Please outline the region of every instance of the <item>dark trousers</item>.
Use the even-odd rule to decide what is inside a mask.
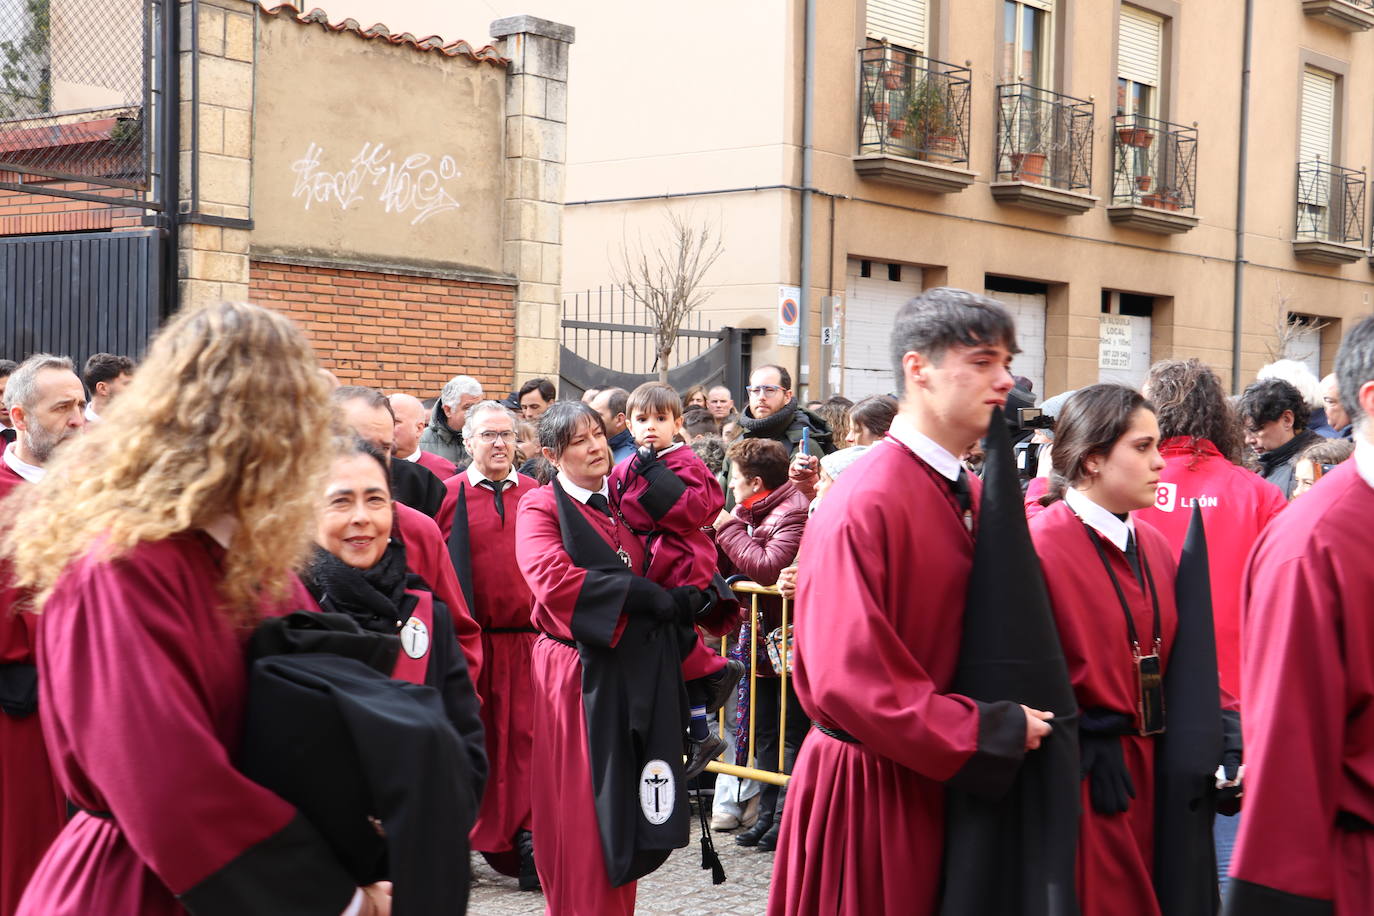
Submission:
[[[757,681],[754,697],[756,739],[755,752],[756,766],[760,769],[776,772],[778,767],[780,700],[781,693],[778,679],[760,677]],[[784,773],[791,772],[803,740],[810,726],[810,719],[803,710],[789,678],[787,689],[787,705],[785,726],[782,730]],[[761,819],[773,820],[775,816],[780,818],[785,789],[765,783],[761,792],[759,813]]]

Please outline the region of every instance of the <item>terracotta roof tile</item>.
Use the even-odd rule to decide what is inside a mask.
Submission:
[[[490,45],[475,50],[468,42],[460,40],[446,44],[442,38],[433,35],[418,39],[411,33],[391,33],[384,24],[379,23],[364,29],[357,20],[350,18],[337,23],[331,22],[323,9],[315,8],[308,12],[302,12],[291,3],[283,3],[268,7],[266,0],[259,0],[259,11],[271,16],[286,15],[300,24],[317,24],[332,32],[350,32],[369,40],[383,40],[393,45],[408,46],[422,52],[436,51],[450,57],[465,56],[477,61],[505,67],[510,60],[503,57]]]

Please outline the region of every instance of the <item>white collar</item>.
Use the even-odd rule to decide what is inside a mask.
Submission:
[[[84,412],[86,420],[89,422],[99,422],[100,418],[94,409],[93,404],[88,403],[85,408]]]
[[[559,482],[567,494],[585,505],[593,493],[599,493],[609,500],[609,488],[606,478],[604,478],[601,487],[598,491],[589,490],[574,483],[560,470],[557,476]]]
[[[417,446],[413,452],[408,456],[404,457],[401,459],[412,463],[418,463],[421,449]]]
[[[953,482],[957,480],[962,469],[962,465],[959,459],[942,446],[919,431],[909,419],[899,414],[893,421],[887,434],[909,449],[942,476]]]
[[[44,467],[28,464],[18,457],[16,449],[16,443],[9,443],[3,452],[3,461],[23,479],[28,482],[35,483],[40,482],[44,477],[47,471]]]
[[[1129,535],[1134,532],[1134,518],[1128,514],[1125,521],[1096,503],[1087,495],[1079,490],[1068,488],[1065,492],[1064,500],[1072,511],[1085,523],[1123,552],[1126,548]]]
[[[656,452],[656,457],[661,457],[674,451],[684,446],[683,442],[679,441],[668,447]]]
[[[467,477],[470,483],[473,487],[477,487],[483,482],[490,479],[480,472],[474,462],[468,465],[466,472]],[[513,463],[507,476],[503,480],[507,482],[518,483],[519,475]]]
[[[1354,437],[1356,441],[1354,455],[1357,471],[1366,484],[1374,489],[1374,442],[1370,442],[1365,436],[1357,432]]]

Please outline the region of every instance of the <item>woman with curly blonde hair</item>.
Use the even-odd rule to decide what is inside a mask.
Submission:
[[[291,571],[309,553],[317,500],[331,455],[327,440],[333,418],[327,388],[306,342],[288,320],[253,305],[228,303],[181,314],[160,333],[130,386],[95,431],[63,450],[42,482],[22,488],[5,507],[13,524],[2,548],[22,586],[31,590],[43,615],[39,655],[40,715],[58,779],[77,812],[48,851],[20,904],[20,914],[99,913],[388,913],[391,905],[383,887],[359,890],[319,834],[285,801],[241,775],[231,764],[243,722],[247,686],[242,644],[247,628],[265,616],[312,604]]]

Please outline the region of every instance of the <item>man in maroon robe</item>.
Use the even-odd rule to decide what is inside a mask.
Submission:
[[[37,677],[34,652],[39,618],[16,607],[24,596],[12,587],[8,568],[0,568],[0,843],[0,914],[14,914],[27,882],[47,848],[65,823],[65,800],[50,765],[36,708]],[[24,362],[8,380],[5,401],[18,436],[5,447],[0,465],[0,499],[9,495],[15,487],[42,479],[45,465],[60,442],[81,432],[85,424],[83,387],[69,360],[40,353]]]
[[[470,835],[472,849],[484,853],[497,869],[519,876],[521,889],[538,888],[531,833],[530,766],[533,716],[531,657],[537,631],[531,623],[531,595],[517,564],[516,513],[523,497],[538,487],[537,482],[516,472],[513,462],[516,450],[513,414],[492,400],[469,408],[463,430],[464,444],[473,460],[466,470],[446,481],[451,532],[449,536],[450,555],[459,580],[481,630],[484,665],[477,689],[481,699],[490,775],[478,818]]]
[[[1007,369],[1015,349],[1013,320],[999,303],[963,291],[938,288],[904,305],[893,329],[894,355],[904,403],[887,437],[866,456],[862,473],[846,474],[830,491],[806,529],[800,557],[795,640],[795,680],[798,696],[817,726],[803,745],[789,788],[770,895],[768,914],[931,914],[936,910],[942,864],[945,785],[995,797],[1010,785],[1027,750],[1049,733],[1048,715],[1010,702],[981,702],[948,692],[957,666],[974,540],[971,524],[979,490],[956,458],[987,431],[994,405],[1002,405],[1014,383]]]
[[[1374,318],[1366,318],[1345,337],[1335,362],[1342,403],[1355,425],[1356,455],[1325,476],[1263,532],[1252,552],[1243,588],[1242,681],[1246,769],[1243,818],[1231,864],[1226,916],[1369,913],[1374,894],[1374,646],[1374,482]]]

